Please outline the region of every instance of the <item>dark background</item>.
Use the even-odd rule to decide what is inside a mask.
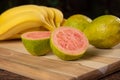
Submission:
[[[0,13],[1,13],[7,9],[11,8],[11,7],[27,4],[32,4],[43,5],[53,7],[55,7],[59,9],[64,13],[64,17],[67,18],[71,15],[76,14],[83,14],[93,19],[94,18],[98,17],[98,16],[106,14],[110,14],[120,17],[120,0],[1,0],[0,3]]]

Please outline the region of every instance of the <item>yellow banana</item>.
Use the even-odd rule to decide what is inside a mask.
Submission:
[[[49,19],[48,18],[49,16],[46,9],[49,8],[44,6],[40,6],[38,7],[42,14],[44,14],[44,17],[47,23],[52,26],[50,23]]]
[[[34,13],[25,13],[21,15],[17,15],[10,19],[3,22],[0,26],[1,26],[0,29],[1,30],[0,34],[4,33],[5,32],[11,28],[13,28],[13,26],[14,26],[21,23],[22,22],[28,21],[32,20],[30,21],[35,21],[40,22],[40,18],[38,18],[42,16],[37,17],[39,16]],[[8,24],[9,24],[9,25],[8,26]]]
[[[20,15],[22,16],[17,16],[14,18],[10,20],[6,21],[2,24],[0,26],[0,40],[3,40],[8,38],[12,36],[12,35],[16,35],[15,34],[27,29],[35,27],[40,27],[42,24],[38,16],[32,13],[28,13],[24,14]]]
[[[36,7],[40,9],[40,12],[42,10],[42,14],[44,14],[45,21],[42,22],[46,24],[51,28],[50,30],[54,30],[55,27],[54,26],[51,22],[50,23],[49,16],[52,16],[48,14],[48,7],[45,7],[45,6],[39,6],[39,7]],[[45,22],[46,21],[46,22]]]
[[[14,18],[14,16],[18,15],[16,16],[18,16],[27,12],[31,12],[29,13],[33,12],[39,14],[37,15],[41,15],[40,19],[43,19],[40,21],[46,25],[44,27],[48,28],[49,30],[53,30],[53,26],[49,24],[46,20],[46,17],[48,17],[47,13],[43,8],[44,6],[30,5],[23,5],[21,6],[20,6],[13,8],[10,9],[1,14],[1,23],[0,21],[1,24],[7,20]]]
[[[49,8],[44,6],[30,5],[23,5],[21,6],[20,6],[9,9],[1,14],[0,17],[0,40],[11,39],[20,38],[20,35],[25,32],[29,31],[40,30],[48,30],[52,31],[53,30],[57,27],[59,27],[63,20],[63,15],[61,11],[57,9],[53,8]]]
[[[56,27],[54,23],[54,12],[52,11],[53,10],[47,7],[45,7],[45,11],[47,12],[48,17],[47,17],[50,25],[51,24],[55,29]]]
[[[63,20],[63,16],[64,17],[62,12],[58,9],[54,8],[49,8],[53,10],[54,14],[54,22],[57,28],[58,27],[59,27]]]
[[[19,15],[23,13],[33,11],[37,11],[41,13],[43,11],[39,11],[39,9],[35,8],[40,6],[32,5],[23,5],[21,6],[14,7],[12,8],[7,10],[1,14],[1,18],[5,19],[3,20],[9,19],[15,15]],[[42,15],[43,15],[43,14],[42,13]]]

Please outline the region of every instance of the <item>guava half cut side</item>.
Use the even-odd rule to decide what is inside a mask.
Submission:
[[[24,45],[28,52],[32,54],[32,55],[39,56],[44,55],[51,51],[50,45],[49,40],[50,42],[50,33],[51,35],[50,31],[33,31],[31,32],[27,32],[21,35],[21,38]]]
[[[84,34],[84,33],[74,28],[70,27],[63,26],[65,27],[60,27],[56,29],[51,33],[50,44],[52,50],[54,54],[60,58],[60,59],[65,60],[74,60],[78,59],[84,54],[87,49],[89,44],[88,40]]]

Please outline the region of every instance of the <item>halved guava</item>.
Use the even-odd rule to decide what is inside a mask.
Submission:
[[[51,51],[49,43],[50,39],[50,33],[51,35],[50,31],[35,31],[31,32],[27,32],[23,34],[22,33],[21,39],[22,37],[22,41],[24,45],[27,50],[27,51],[33,55],[40,56],[40,55],[44,55]]]
[[[84,33],[74,28],[70,27],[67,27],[63,26],[65,27],[60,27],[56,29],[51,33],[50,44],[52,50],[55,55],[64,60],[74,60],[78,59],[84,54],[87,49],[89,44],[88,40],[84,34]]]

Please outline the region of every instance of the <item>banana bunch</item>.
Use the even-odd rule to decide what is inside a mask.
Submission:
[[[60,26],[63,20],[63,13],[59,10],[55,8],[43,6],[33,5],[21,5],[23,6],[18,6],[7,10],[0,15],[0,40],[14,39],[19,38],[21,37],[19,36],[25,32],[29,31],[44,30],[49,30],[51,31]]]

